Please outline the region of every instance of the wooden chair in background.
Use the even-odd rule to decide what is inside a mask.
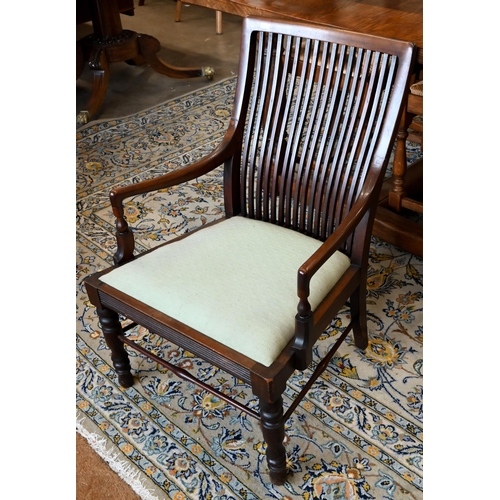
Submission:
[[[218,10],[217,9],[215,13],[216,15],[216,34],[222,34],[222,12]],[[181,0],[176,0],[176,7],[175,22],[179,22],[181,20],[181,16],[183,3],[188,3],[190,2],[185,2]]]
[[[285,423],[351,331],[360,350],[368,345],[366,290],[369,246],[375,213],[416,51],[414,44],[312,25],[247,18],[243,23],[240,62],[234,105],[227,132],[218,147],[204,159],[151,180],[113,189],[109,196],[116,221],[117,247],[115,265],[85,280],[90,301],[94,305],[121,385],[128,388],[135,383],[126,345],[261,421],[271,482],[280,486],[286,479]],[[224,217],[139,255],[135,255],[133,231],[126,220],[123,200],[193,180],[224,165]],[[256,411],[196,378],[194,374],[138,345],[125,333],[138,324],[248,384],[259,404]],[[349,322],[299,395],[284,411],[282,398],[289,376],[310,366],[314,344],[348,300]]]
[[[173,0],[176,1],[176,5],[175,22],[180,22],[181,18],[182,10],[183,3],[190,3],[188,2],[184,2],[181,0]],[[218,10],[216,10],[216,34],[222,34],[222,12]],[[139,6],[141,6],[145,4],[145,0],[139,0]]]

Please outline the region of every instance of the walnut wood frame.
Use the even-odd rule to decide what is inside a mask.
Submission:
[[[121,386],[130,387],[134,382],[125,344],[136,349],[183,378],[197,383],[210,392],[215,391],[183,370],[153,355],[129,340],[119,319],[121,315],[178,345],[249,384],[260,403],[259,414],[218,393],[220,397],[260,420],[264,439],[267,444],[267,459],[272,483],[279,485],[286,481],[286,453],[283,443],[285,422],[351,330],[357,346],[363,350],[368,344],[366,309],[366,284],[369,243],[380,190],[401,113],[401,107],[416,54],[415,44],[300,23],[248,18],[243,23],[240,63],[235,101],[228,129],[219,146],[204,159],[158,178],[111,190],[110,199],[116,223],[118,249],[115,255],[116,267],[135,259],[133,233],[125,219],[123,202],[126,198],[188,182],[224,164],[224,201],[227,218],[239,215],[263,220],[301,232],[323,241],[322,245],[297,271],[297,309],[295,335],[271,366],[266,367],[106,284],[99,279],[114,267],[89,277],[86,286],[90,301],[96,306],[105,339],[112,352],[112,359]],[[349,300],[351,321],[298,397],[284,414],[282,396],[288,379],[295,370],[303,370],[311,364],[313,346],[338,312]],[[314,311],[308,300],[311,278],[337,249],[350,256],[351,265]],[[312,113],[325,121],[314,131],[311,124],[296,119],[293,99],[313,102]],[[327,128],[346,109],[342,131]],[[320,92],[315,89],[331,89],[330,105],[320,104]],[[296,94],[289,93],[286,83],[296,77],[301,82]],[[313,155],[309,144],[324,152],[328,143],[337,145],[321,157]],[[193,233],[189,233],[165,244],[173,244]],[[369,121],[377,113],[377,120]],[[321,135],[319,129],[329,131]],[[347,149],[351,152],[342,159]]]

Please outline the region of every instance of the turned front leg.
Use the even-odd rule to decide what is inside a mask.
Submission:
[[[97,309],[97,311],[102,331],[104,335],[106,343],[111,351],[111,358],[115,369],[118,375],[118,379],[121,386],[126,388],[132,386],[134,381],[131,371],[131,367],[128,355],[125,349],[122,341],[117,337],[123,333],[118,314],[110,309],[105,308],[101,309]]]
[[[264,439],[267,444],[267,451],[266,453],[268,465],[270,472],[270,479],[273,484],[278,485],[283,485],[286,479],[286,451],[283,443],[285,436],[285,431],[283,415],[283,400],[281,395],[276,402],[270,403],[260,398],[260,410],[262,431]]]

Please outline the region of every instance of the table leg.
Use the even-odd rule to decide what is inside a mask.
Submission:
[[[100,109],[104,102],[108,85],[109,77],[109,68],[108,59],[104,48],[98,48],[93,51],[89,61],[89,66],[92,71],[93,77],[91,95],[87,103],[86,109],[81,111],[80,112],[77,117],[77,124],[86,124],[90,118],[94,116]]]
[[[85,60],[83,52],[83,48],[81,42],[82,41],[77,41],[76,46],[76,79],[80,78],[85,66]]]
[[[190,78],[204,76],[211,81],[215,72],[212,67],[174,67],[161,60],[157,55],[161,47],[157,39],[149,35],[139,34],[129,30],[123,30],[116,0],[91,0],[93,16],[92,22],[94,33],[82,39],[77,42],[77,79],[80,75],[87,60],[93,73],[93,79],[91,95],[85,110],[81,111],[77,117],[77,123],[85,124],[98,113],[104,102],[109,79],[109,67],[110,63],[125,61],[130,64],[138,65],[147,64],[156,72],[172,78]]]
[[[400,125],[397,135],[395,155],[393,165],[393,181],[392,188],[388,194],[388,204],[391,209],[400,212],[402,207],[401,202],[406,195],[405,178],[407,166],[406,143],[408,135],[408,128],[411,122],[412,115],[407,112],[405,107],[402,114]]]
[[[144,60],[154,71],[172,78],[183,79],[201,76],[204,76],[211,81],[215,72],[213,68],[209,67],[196,68],[192,67],[175,67],[168,64],[156,55],[160,50],[161,46],[158,40],[150,35],[140,34],[138,37],[139,51]]]

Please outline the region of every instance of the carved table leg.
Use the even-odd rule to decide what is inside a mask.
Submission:
[[[104,48],[98,48],[93,51],[89,61],[89,66],[93,74],[92,88],[91,95],[86,105],[86,109],[81,111],[77,117],[77,123],[82,124],[86,124],[90,118],[94,116],[100,109],[104,102],[108,85],[109,77],[109,66],[106,52]]]
[[[93,16],[92,21],[94,33],[84,38],[77,43],[77,78],[81,72],[83,55],[83,62],[89,61],[89,66],[94,72],[92,93],[86,110],[81,111],[76,119],[78,123],[85,124],[98,112],[104,102],[109,76],[109,64],[122,61],[136,65],[148,64],[154,71],[172,78],[188,78],[204,76],[211,81],[215,72],[212,67],[198,67],[180,68],[169,65],[156,56],[161,47],[157,39],[148,35],[141,35],[129,30],[123,30],[118,9],[117,0],[89,0],[92,7]]]
[[[283,443],[285,435],[283,415],[283,401],[281,395],[278,400],[272,403],[269,403],[261,397],[260,404],[261,426],[264,439],[267,444],[267,450],[266,455],[270,473],[270,479],[273,484],[278,485],[283,485],[286,479],[286,451]]]
[[[77,41],[76,44],[76,79],[78,80],[80,77],[84,69],[85,65],[85,61],[82,44],[81,41]]]
[[[400,125],[397,135],[396,147],[393,165],[393,185],[388,194],[388,206],[395,211],[400,212],[401,210],[401,201],[406,195],[405,182],[405,178],[407,166],[406,145],[406,141],[408,134],[407,130],[411,122],[412,116],[407,112],[405,107],[402,114]]]
[[[119,384],[123,387],[132,387],[134,380],[130,371],[131,367],[128,355],[124,347],[124,343],[119,340],[118,335],[124,334],[123,333],[118,314],[106,308],[101,309],[97,308],[97,313],[99,317],[101,328],[105,338],[106,343],[110,349],[113,365],[118,375]]]
[[[80,112],[77,118],[78,123],[85,124],[98,113],[104,102],[109,79],[109,63],[125,61],[129,64],[138,65],[148,64],[154,71],[172,78],[183,79],[204,76],[211,81],[215,72],[211,67],[198,68],[192,67],[183,68],[169,65],[156,56],[161,47],[157,39],[148,35],[143,35],[127,30],[123,30],[120,35],[112,38],[100,38],[93,35],[86,37],[80,41],[89,62],[89,66],[93,71],[93,83],[91,95],[87,105],[87,109]]]
[[[206,76],[210,81],[215,73],[212,67],[197,68],[191,67],[175,67],[168,64],[159,58],[156,54],[161,48],[159,41],[150,35],[138,34],[139,51],[145,61],[154,71],[172,78],[183,79],[201,76]]]

